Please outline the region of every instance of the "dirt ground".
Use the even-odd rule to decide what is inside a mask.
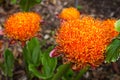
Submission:
[[[36,5],[30,10],[37,12],[42,15],[42,17],[45,23],[44,24],[42,27],[42,33],[43,39],[47,40],[47,41],[46,45],[48,46],[54,44],[53,32],[59,27],[59,19],[56,18],[56,14],[60,14],[59,13],[63,8],[73,6],[77,6],[75,5],[81,6],[80,12],[81,14],[85,14],[93,16],[93,17],[102,19],[113,18],[119,19],[120,17],[120,0],[79,0],[77,4],[74,2],[78,0],[75,0],[43,0],[41,4]],[[83,80],[120,80],[120,61],[119,59],[116,63],[106,64],[101,65],[100,67],[94,70],[90,70],[86,73],[82,79]],[[6,18],[11,14],[15,13],[16,12],[21,11],[18,5],[15,5],[9,4],[5,2],[6,3],[0,4],[0,29],[2,29],[2,27]],[[22,80],[22,78],[21,78],[18,80]]]

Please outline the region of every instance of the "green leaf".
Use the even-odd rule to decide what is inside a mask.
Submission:
[[[40,59],[41,61],[40,56],[41,52],[40,51],[40,47],[39,40],[36,38],[32,38],[26,45],[23,49],[23,57],[25,65],[25,67],[27,75],[31,75],[31,73],[28,68],[29,64],[32,64],[37,67],[41,64],[41,63]]]
[[[36,69],[36,68],[33,64],[29,64],[29,70],[37,77],[42,79],[46,79],[50,77],[52,76],[47,76],[44,74],[40,73],[40,71]]]
[[[39,3],[43,0],[34,0]]]
[[[74,72],[70,67],[69,69],[66,73],[65,75],[64,73],[63,79],[66,80],[71,80],[72,76],[73,78]]]
[[[23,57],[25,64],[27,64],[31,63],[32,59],[31,61],[31,52],[27,49],[26,45],[23,49]]]
[[[55,67],[56,69],[57,62],[57,58],[51,58],[50,59],[49,54],[52,49],[52,47],[50,47],[50,48],[43,52],[46,52],[42,55],[41,60],[43,67],[42,66],[42,71],[44,75],[52,77],[54,73]]]
[[[3,63],[0,62],[0,69],[4,71],[4,67]]]
[[[30,62],[30,57],[28,57],[29,55],[28,50],[26,49],[26,45],[23,49],[23,57],[25,69],[25,71],[28,77],[30,75],[28,67],[28,65]]]
[[[120,32],[120,20],[117,20],[115,24],[115,30],[119,32]]]
[[[71,63],[67,63],[69,64],[64,64],[58,67],[57,69],[57,73],[53,76],[52,80],[58,80],[59,79],[66,74],[71,67]],[[63,73],[64,73],[64,74],[63,75]]]
[[[30,11],[28,10],[36,4],[40,3],[42,1],[40,0],[20,0],[20,3],[19,4],[22,10],[25,11]]]
[[[42,77],[40,73],[33,64],[29,64],[29,66],[28,66],[30,71],[36,76],[40,78],[44,78],[43,75]]]
[[[40,48],[40,44],[38,39],[36,38],[32,38],[27,44],[24,48],[23,51],[23,55],[24,59],[27,64],[33,64],[37,66],[41,65],[40,64],[40,55],[41,53]]]
[[[34,48],[32,55],[32,59],[33,63],[35,66],[39,66],[41,62],[40,57],[40,53],[41,55],[40,50],[40,46],[39,45],[35,47]]]
[[[38,39],[37,38],[33,38],[28,42],[27,47],[27,49],[29,53],[29,55],[28,55],[30,58],[30,62],[36,65],[38,65],[40,62],[40,58],[39,60],[40,56],[40,44]]]
[[[13,75],[14,62],[14,57],[12,52],[7,49],[6,48],[4,55],[5,62],[4,63],[5,72],[7,76],[12,77]]]
[[[77,7],[78,11],[79,10],[83,9],[83,7],[79,5]]]
[[[113,40],[110,45],[109,44],[106,50],[106,57],[105,61],[108,63],[112,62],[116,62],[120,56],[120,39],[117,39],[120,37],[120,33],[118,36],[118,37]]]
[[[13,4],[16,4],[17,2],[17,0],[11,0],[12,5]]]
[[[87,72],[90,67],[89,65],[81,69],[77,75],[76,75],[74,79],[77,80],[81,79],[82,76]]]
[[[23,55],[25,62],[26,66],[27,66],[26,70],[30,71],[28,72],[31,73],[35,76],[42,79],[48,79],[53,76],[55,68],[57,64],[57,59],[55,58],[50,58],[49,55],[50,51],[54,48],[52,47],[51,47],[47,49],[44,51],[40,49],[41,47],[38,39],[36,38],[32,38],[23,49]],[[38,68],[41,63],[42,65],[42,69],[40,73],[37,69]]]
[[[27,48],[32,54],[34,50],[34,49],[36,46],[40,46],[39,40],[37,38],[33,38],[28,42],[27,47]]]

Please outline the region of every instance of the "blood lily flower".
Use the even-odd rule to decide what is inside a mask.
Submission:
[[[37,34],[38,31],[40,31],[40,27],[39,24],[40,26],[41,16],[36,13],[32,12],[19,12],[17,13],[16,13],[10,16],[6,21],[4,26],[5,26],[4,32],[7,37],[15,40],[25,41],[33,37]]]
[[[58,45],[59,46],[56,46],[55,50],[52,54],[56,53],[57,52],[58,54],[62,54],[63,60],[67,63],[71,62],[73,65],[72,64],[72,69],[77,70],[81,69],[87,66],[96,67],[97,67],[103,63],[105,58],[105,52],[106,46],[110,43],[112,38],[116,36],[117,36],[118,33],[113,30],[114,29],[114,21],[111,20],[110,23],[106,24],[106,21],[108,22],[109,22],[109,20],[107,21],[107,20],[102,22],[102,21],[95,19],[89,16],[84,16],[79,19],[71,20],[65,22],[61,24],[59,30],[58,28],[58,33],[56,35],[56,41]],[[110,25],[113,28],[109,28]],[[108,33],[109,35],[109,36],[107,35]],[[111,23],[112,21],[113,23]]]
[[[76,8],[72,7],[68,8],[64,8],[60,14],[58,16],[59,18],[66,21],[70,20],[79,19],[80,18],[80,14],[78,10]]]

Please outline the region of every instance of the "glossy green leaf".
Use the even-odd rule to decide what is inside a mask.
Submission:
[[[72,76],[73,78],[74,72],[70,67],[69,70],[63,75],[62,79],[65,80],[71,80]]]
[[[10,50],[6,49],[4,55],[5,62],[4,63],[5,74],[10,77],[14,76],[13,75],[14,62],[14,58],[13,54]]]
[[[119,32],[120,32],[120,20],[117,20],[115,24],[115,30]]]
[[[81,79],[82,76],[87,72],[90,67],[89,65],[81,69],[77,75],[76,75],[74,79],[77,80]]]
[[[112,41],[110,45],[109,44],[106,50],[106,57],[105,61],[108,63],[112,62],[116,62],[120,56],[120,39],[118,39],[120,36],[120,35]]]
[[[40,53],[41,55],[40,50],[40,46],[38,45],[39,46],[35,46],[32,54],[32,59],[33,63],[35,66],[39,66],[41,62],[40,59]]]
[[[31,73],[35,76],[42,79],[48,79],[53,76],[55,68],[57,64],[57,59],[55,58],[50,58],[49,55],[50,51],[54,48],[52,47],[51,47],[43,51],[42,49],[41,51],[41,47],[38,39],[36,38],[32,38],[26,45],[23,50],[23,55],[25,62],[26,66],[27,66],[26,70],[30,71],[28,72]],[[41,69],[43,69],[39,72],[40,71],[36,69],[38,68],[41,63],[42,67]]]
[[[27,48],[32,54],[34,50],[34,49],[36,46],[40,46],[39,40],[36,38],[32,38],[27,44]]]
[[[0,62],[0,70],[1,68],[4,72],[4,67],[3,63]]]
[[[30,57],[31,59],[30,55],[31,56],[26,47],[26,45],[23,49],[23,55],[24,63],[26,64],[30,63]]]
[[[34,0],[39,3],[43,0]]]
[[[79,10],[83,9],[83,7],[79,5],[77,7],[78,11]]]
[[[32,64],[37,67],[41,64],[41,63],[40,59],[41,61],[40,56],[41,52],[40,51],[40,44],[38,39],[36,38],[32,38],[26,45],[23,49],[23,57],[24,61],[25,65],[24,63],[26,71],[26,72],[28,76],[33,77],[30,71],[29,70],[29,65]]]
[[[50,76],[46,76],[45,74],[40,73],[40,71],[36,69],[36,68],[33,64],[29,64],[29,72],[30,70],[33,74],[34,75],[39,78],[42,79],[46,79],[52,76],[48,75]]]
[[[52,47],[51,47],[45,51],[44,52],[44,53],[41,58],[41,60],[43,67],[42,65],[42,70],[43,74],[45,74],[47,76],[51,76],[52,77],[54,73],[55,67],[56,69],[57,62],[57,58],[51,58],[50,59],[49,54],[52,49]]]
[[[41,53],[40,48],[40,44],[38,39],[36,38],[32,38],[27,44],[24,48],[23,51],[23,56],[25,60],[26,63],[27,61],[27,64],[33,64],[37,66],[39,66],[40,62],[40,55]]]
[[[20,0],[20,3],[19,3],[22,10],[25,11],[30,11],[28,10],[36,4],[38,4],[42,1],[40,0]]]
[[[27,47],[29,53],[30,51],[31,57],[31,63],[35,65],[35,66],[39,66],[40,64],[40,44],[38,39],[37,38],[33,38],[28,42]]]
[[[16,4],[17,2],[17,0],[11,0],[12,5],[13,4]]]
[[[25,64],[27,64],[31,63],[32,59],[31,61],[32,55],[31,57],[32,53],[27,49],[29,48],[25,46],[23,49],[23,56]]]
[[[28,66],[30,63],[30,56],[27,49],[26,50],[26,45],[23,49],[23,57],[25,69],[27,71],[25,71],[28,76],[30,75],[29,68],[28,70]]]
[[[68,64],[64,64],[59,66],[57,69],[57,73],[55,74],[54,75],[52,79],[53,80],[57,80],[62,78],[60,77],[63,77],[68,71],[71,67],[71,64],[69,62]],[[63,75],[63,73],[64,73],[64,74]]]

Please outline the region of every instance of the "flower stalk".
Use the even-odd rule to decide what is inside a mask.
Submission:
[[[87,66],[81,70],[80,71],[76,77],[76,78],[72,80],[80,80],[81,78],[87,71],[87,70],[91,67]]]
[[[67,64],[66,64],[62,66],[60,70],[58,70],[58,71],[54,76],[52,79],[53,80],[59,80],[69,69],[71,65],[71,63]]]

